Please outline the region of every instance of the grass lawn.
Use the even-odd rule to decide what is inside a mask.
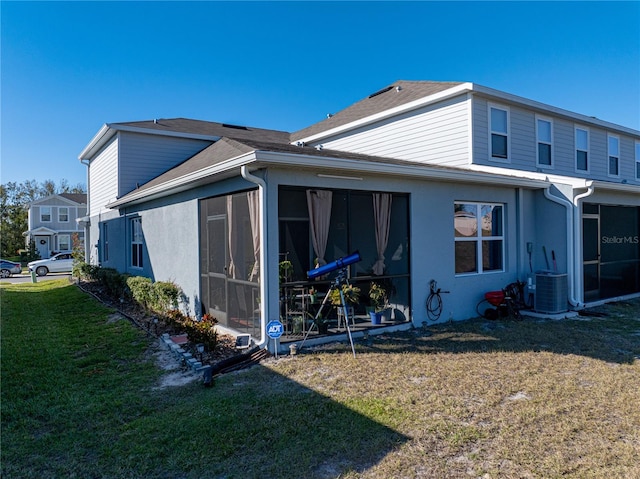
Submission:
[[[373,337],[356,343],[357,358],[352,357],[349,344],[336,344],[302,352],[295,357],[264,361],[260,366],[217,378],[214,388],[204,388],[200,381],[177,387],[159,388],[164,371],[155,364],[156,342],[64,280],[1,286],[1,474],[7,478],[435,478],[541,478],[564,477],[640,478],[640,300],[597,308],[601,315],[561,321],[527,320],[520,322],[474,320]]]

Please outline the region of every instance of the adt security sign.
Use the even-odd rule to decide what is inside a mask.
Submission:
[[[268,336],[273,339],[278,339],[283,333],[283,324],[277,320],[273,320],[268,323],[266,327]]]

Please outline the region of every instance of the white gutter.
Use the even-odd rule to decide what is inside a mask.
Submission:
[[[575,298],[579,288],[582,284],[579,278],[580,274],[579,259],[581,256],[582,249],[578,242],[581,237],[580,233],[580,221],[581,217],[578,213],[578,202],[583,198],[593,193],[593,187],[590,183],[587,187],[588,191],[575,197],[573,203],[565,199],[551,194],[549,190],[551,185],[544,189],[544,196],[550,200],[565,207],[567,212],[567,260],[568,300],[573,307],[581,308],[585,305]]]
[[[248,170],[247,165],[241,165],[241,175],[245,180],[258,185],[259,195],[259,208],[260,212],[259,225],[261,237],[260,260],[260,313],[260,325],[261,336],[260,341],[256,344],[259,348],[265,346],[267,342],[266,333],[266,320],[268,313],[268,300],[269,296],[268,287],[269,283],[266,276],[267,268],[266,261],[268,250],[268,235],[266,230],[267,220],[267,189],[265,181],[261,178],[251,174]]]

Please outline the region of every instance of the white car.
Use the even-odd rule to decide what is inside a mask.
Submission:
[[[30,272],[34,271],[39,276],[44,276],[50,272],[71,272],[73,265],[73,258],[71,253],[58,253],[50,258],[46,259],[29,262],[28,267]]]

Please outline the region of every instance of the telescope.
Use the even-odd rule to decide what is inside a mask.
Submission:
[[[318,267],[307,272],[308,279],[314,279],[318,277],[323,276],[334,271],[345,268],[350,265],[361,261],[360,253],[356,250],[355,252],[347,256],[338,259],[332,262],[322,266]]]

